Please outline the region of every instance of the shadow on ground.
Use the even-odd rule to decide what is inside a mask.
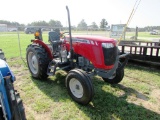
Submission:
[[[124,93],[122,97],[124,98],[128,98],[126,97],[129,96],[133,94],[135,94],[137,98],[142,99],[146,101],[150,100],[149,99],[149,97],[144,94],[143,94],[132,88],[128,87],[125,86],[121,84],[116,84],[118,85],[112,85],[113,88],[118,88],[124,91],[125,95]]]
[[[102,90],[102,87],[107,84],[97,79],[96,78],[93,82],[95,91],[95,95],[92,101],[89,105],[86,106],[80,105],[76,103],[75,104],[79,110],[80,110],[87,116],[92,120],[112,120],[116,119],[129,120],[160,120],[160,114],[154,112],[141,106],[130,103],[126,101],[126,97],[118,97],[106,91]],[[72,100],[71,99],[68,94],[67,89],[66,90],[64,81],[65,79],[65,75],[59,74],[57,74],[55,79],[53,80],[51,79],[47,79],[46,81],[41,81],[33,79],[32,79],[34,83],[38,86],[39,89],[52,99],[57,102],[61,101],[62,99],[64,102],[68,99]],[[122,85],[117,85],[112,87],[117,87],[122,90],[127,94],[131,94],[136,92],[138,95],[138,91],[135,90],[131,88],[128,88]],[[145,97],[145,101],[146,100],[149,98]],[[46,89],[48,88],[53,88],[51,89]]]
[[[135,93],[139,94],[139,92],[130,88],[128,88],[122,85],[116,85],[116,87],[117,87],[124,91],[126,95],[125,95],[122,97],[118,97],[110,93],[103,90],[102,91],[102,86],[105,84],[102,82],[97,81],[99,80],[95,80],[94,83],[95,92],[95,96],[92,101],[93,105],[89,105],[91,106],[87,108],[88,110],[84,112],[92,119],[116,119],[118,118],[124,120],[156,120],[160,119],[160,114],[154,112],[141,106],[131,103],[127,102],[126,99],[127,95],[130,94]],[[145,95],[144,99],[143,96],[141,99],[147,100],[148,99]]]
[[[55,75],[55,79],[49,78],[45,80],[41,80],[35,79],[32,77],[31,78],[35,85],[45,94],[49,97],[55,102],[64,101],[67,99],[70,99],[69,94],[68,96],[67,90],[65,86],[65,75],[63,75],[60,73],[59,73]]]

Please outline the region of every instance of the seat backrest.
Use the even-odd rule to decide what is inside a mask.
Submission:
[[[59,33],[55,31],[52,31],[48,33],[49,35],[49,41],[51,41],[51,42],[60,40],[60,33]]]

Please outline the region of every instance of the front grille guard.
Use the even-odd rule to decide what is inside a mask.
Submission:
[[[99,69],[95,69],[95,73],[100,76],[104,78],[109,78],[110,77],[115,73],[116,69],[123,69],[127,63],[128,62],[129,54],[129,53],[125,53],[127,54],[123,54],[116,57],[116,60],[114,66],[111,70],[106,71],[106,70]],[[121,64],[121,66],[118,66],[119,60],[121,59],[125,59]]]

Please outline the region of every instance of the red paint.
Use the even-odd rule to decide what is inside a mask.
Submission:
[[[102,47],[102,43],[113,43],[115,47],[116,45],[116,41],[114,39],[110,38],[103,37],[99,36],[92,36],[82,35],[84,36],[80,35],[75,35],[77,36],[72,36],[73,40],[73,49],[75,53],[81,55],[86,58],[90,61],[91,61],[95,68],[103,69],[108,70],[113,68],[114,67],[114,63],[113,65],[106,66],[104,61],[104,57]],[[42,45],[44,47],[48,54],[50,59],[53,59],[52,53],[51,52],[47,45],[40,40],[34,40],[33,43],[36,43]],[[67,52],[68,51],[70,50],[69,37],[70,36],[66,36],[64,40],[64,45],[66,45]]]
[[[48,54],[50,59],[52,60],[53,58],[52,54],[49,48],[43,41],[39,40],[35,40],[32,42],[40,45],[42,45],[43,49],[44,47],[45,49]]]
[[[73,40],[73,49],[75,53],[83,56],[89,60],[90,61],[91,61],[95,68],[104,69],[108,70],[113,68],[114,64],[109,66],[106,66],[104,61],[104,57],[102,47],[102,43],[113,43],[116,47],[116,41],[114,39],[110,38],[103,37],[99,36],[90,36],[84,35],[86,36],[79,35],[75,35],[77,36],[72,36],[73,39],[78,39],[86,40],[88,42],[89,40],[89,43],[81,42],[76,42]],[[67,51],[69,51],[70,47],[69,41],[67,40],[69,40],[69,36],[66,36],[65,40]]]

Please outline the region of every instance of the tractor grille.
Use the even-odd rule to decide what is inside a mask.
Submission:
[[[118,55],[117,48],[116,46],[112,48],[106,48],[102,47],[104,55],[104,59],[105,65],[113,65],[115,63],[117,55]]]

